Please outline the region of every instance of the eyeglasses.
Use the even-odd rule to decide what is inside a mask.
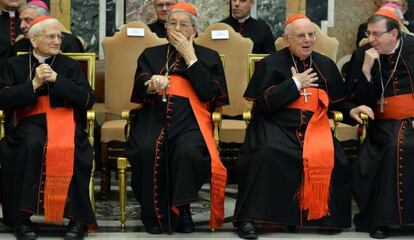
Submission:
[[[389,32],[393,29],[389,30],[387,30],[383,32],[375,32],[365,31],[365,35],[368,39],[371,36],[375,38],[379,38],[384,34]]]
[[[179,27],[184,29],[189,28],[195,26],[191,23],[185,22],[177,22],[171,21],[173,22],[169,22],[165,23],[167,24],[167,27],[176,28],[177,26],[178,24],[179,26]]]
[[[293,38],[297,39],[297,41],[302,42],[306,39],[306,37],[307,35],[309,39],[313,41],[315,41],[317,36],[317,33],[315,32],[310,32],[308,33],[302,33],[293,35],[289,35]]]
[[[52,41],[57,38],[57,39],[61,41],[63,38],[63,36],[59,34],[50,34],[46,35],[37,35],[35,36],[45,37],[47,40]]]
[[[175,3],[160,3],[158,4],[154,4],[154,7],[160,9],[164,8],[164,7],[168,8],[172,7]]]

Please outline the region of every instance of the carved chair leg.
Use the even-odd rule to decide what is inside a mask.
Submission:
[[[119,190],[120,211],[120,217],[121,227],[123,231],[125,229],[126,215],[126,177],[127,159],[125,158],[119,157],[117,163],[118,172]]]

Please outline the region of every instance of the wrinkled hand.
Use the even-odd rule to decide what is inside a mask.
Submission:
[[[189,40],[180,32],[176,31],[172,30],[174,31],[169,32],[169,41],[183,57],[188,66],[191,61],[196,59],[195,51],[193,45],[194,35],[191,36]]]
[[[296,72],[296,69],[293,67],[291,67],[292,77],[295,77],[301,84],[301,89],[309,87],[318,87],[318,84],[312,83],[318,80],[317,74],[316,72],[312,72],[313,70],[314,69],[310,68],[301,73]]]
[[[360,113],[363,113],[367,115],[370,119],[374,119],[374,114],[373,110],[369,107],[365,105],[361,105],[352,109],[351,108],[350,114],[351,118],[355,119],[360,125],[361,123],[362,125],[363,121],[360,117]]]
[[[44,64],[46,63],[40,65],[36,68],[36,72],[35,79],[37,78],[37,83],[43,82],[42,84],[46,82],[55,82],[56,80],[57,73],[47,64]]]
[[[366,49],[365,54],[364,61],[362,69],[363,73],[367,79],[371,80],[371,71],[372,67],[377,59],[379,59],[379,55],[378,51],[374,48],[371,48],[367,50]]]
[[[153,75],[151,78],[151,82],[148,86],[148,91],[153,92],[157,92],[165,89],[169,87],[170,85],[170,81],[168,78],[168,77],[161,75]]]

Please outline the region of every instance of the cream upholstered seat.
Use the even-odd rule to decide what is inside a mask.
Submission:
[[[102,42],[104,52],[105,60],[105,110],[107,121],[104,122],[101,129],[102,159],[102,170],[101,191],[104,198],[108,196],[110,185],[110,169],[108,164],[112,160],[115,162],[118,156],[109,156],[108,149],[109,143],[114,141],[121,142],[126,142],[124,130],[126,124],[126,120],[119,120],[123,110],[130,109],[138,106],[130,103],[130,98],[134,82],[134,76],[137,65],[137,58],[142,53],[145,48],[167,43],[166,39],[157,37],[156,34],[151,32],[147,25],[141,22],[130,22],[112,37],[106,37]],[[136,36],[128,36],[127,31],[134,28],[144,29],[144,36],[140,37]],[[121,147],[120,152],[122,153],[124,149]]]
[[[317,36],[314,47],[314,51],[315,51],[326,56],[330,58],[335,62],[336,62],[337,54],[339,46],[339,42],[336,38],[330,37],[325,33],[321,31],[320,27],[314,23],[317,35]],[[282,37],[280,37],[276,39],[275,44],[276,50],[279,50],[284,48],[287,46]]]
[[[243,98],[243,94],[247,86],[248,81],[247,64],[246,58],[248,54],[252,52],[253,46],[253,42],[248,38],[243,37],[230,26],[224,23],[216,23],[211,25],[195,39],[195,43],[212,49],[225,56],[225,63],[224,67],[228,91],[230,101],[230,105],[222,108],[223,119],[221,119],[220,130],[220,142],[233,142],[242,143],[244,140],[245,130],[246,126],[242,120],[226,119],[226,116],[234,117],[243,115],[245,107],[245,101]],[[212,32],[217,30],[224,30],[228,31],[229,39],[212,39]]]

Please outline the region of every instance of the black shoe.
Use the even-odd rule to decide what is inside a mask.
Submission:
[[[370,234],[369,234],[371,238],[382,239],[388,238],[388,229],[385,227],[377,227],[373,228],[370,232]]]
[[[159,234],[163,233],[163,232],[160,226],[156,225],[144,225],[146,232],[147,232],[151,234]]]
[[[294,225],[287,225],[284,227],[284,231],[287,233],[298,233],[298,230],[296,226]]]
[[[78,222],[72,221],[70,221],[68,225],[68,229],[64,237],[65,240],[83,240],[86,234],[86,227],[85,225]]]
[[[195,231],[195,228],[193,220],[191,215],[190,206],[188,205],[178,208],[180,209],[180,214],[178,224],[176,231],[182,233],[191,233]]]
[[[28,219],[23,222],[17,225],[14,230],[14,233],[17,240],[33,240],[37,239],[37,236],[33,229],[30,219]]]
[[[245,239],[257,239],[258,237],[256,228],[253,222],[241,222],[238,228],[237,232],[239,237]]]

